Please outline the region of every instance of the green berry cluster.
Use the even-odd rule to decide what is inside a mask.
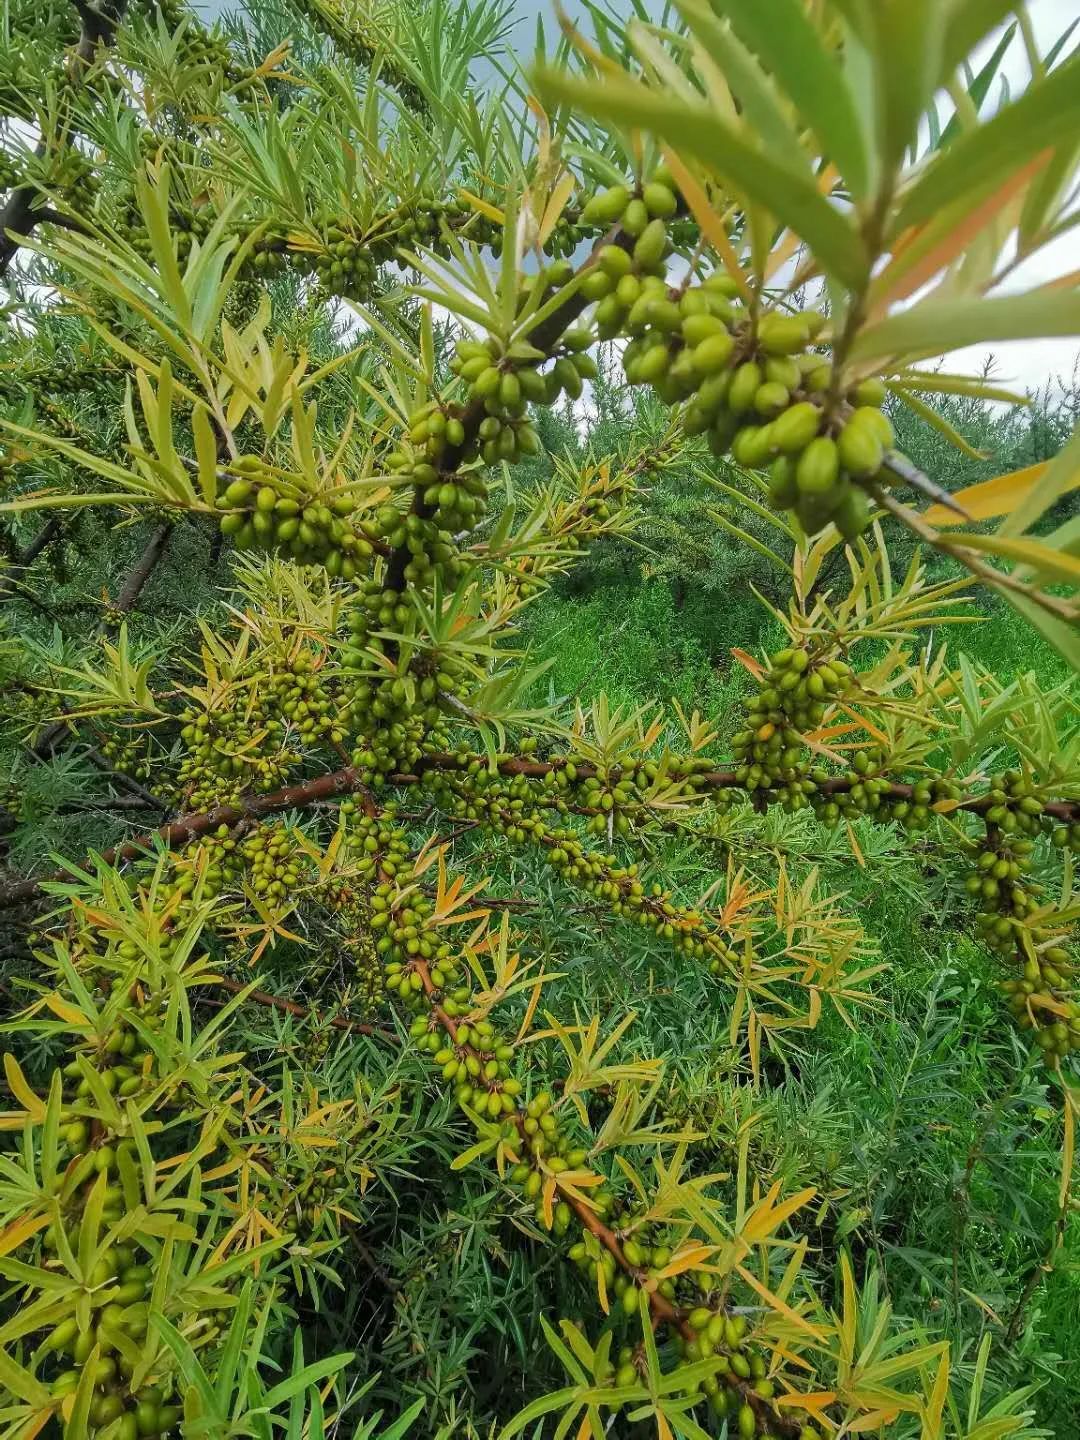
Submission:
[[[249,872],[251,889],[257,894],[280,902],[294,891],[307,864],[289,829],[284,824],[271,827],[262,827],[244,839],[239,848]]]
[[[378,816],[369,816],[355,799],[347,798],[340,804],[340,814],[347,829],[347,857],[349,869],[365,880],[370,881],[381,874],[391,878],[407,867],[407,846],[405,830],[396,824],[397,811],[394,805],[384,806]],[[376,929],[386,925],[384,920]],[[385,909],[385,904],[374,908]],[[381,953],[388,947],[383,946]]]
[[[1035,919],[1043,888],[1029,879],[1038,837],[1048,827],[1043,805],[1030,776],[1016,768],[991,779],[982,818],[986,826],[985,838],[975,852],[975,864],[966,881],[966,890],[978,903],[978,931],[985,944],[1004,956],[1015,956],[1020,968],[1020,977],[1005,979],[999,986],[1020,1029],[1029,1033],[1050,1064],[1080,1049],[1080,1004],[1071,998],[1075,966],[1055,929]],[[1063,842],[1069,844],[1068,828]]]
[[[317,30],[329,36],[338,52],[350,59],[363,70],[368,71],[377,58],[381,78],[394,87],[411,108],[423,111],[426,107],[426,101],[406,70],[402,69],[391,57],[383,40],[374,32],[370,41],[363,33],[363,18],[357,13],[351,11],[347,22],[336,15],[330,7],[315,0],[295,0],[296,7]]]
[[[99,359],[90,365],[69,358],[52,360],[35,365],[20,366],[17,372],[0,372],[0,398],[8,399],[24,391],[29,391],[36,396],[44,392],[60,395],[71,395],[95,390],[110,379],[121,380],[127,372],[122,366]]]
[[[235,800],[245,787],[265,792],[277,788],[299,755],[282,747],[286,723],[268,708],[271,695],[260,696],[257,690],[244,697],[234,696],[229,704],[209,709],[185,708],[178,716],[181,724],[180,739],[186,749],[177,771],[176,793],[187,807],[202,810]]]
[[[70,208],[81,214],[88,214],[93,208],[99,189],[99,181],[91,158],[71,144],[54,153],[48,168],[46,183],[50,189],[62,193],[65,201]]]
[[[215,78],[220,77],[223,81],[234,72],[232,52],[226,37],[214,30],[208,30],[199,25],[191,23],[191,11],[185,11],[188,21],[182,33],[177,56],[179,63],[186,68],[200,68],[207,77]]]
[[[678,1369],[714,1357],[718,1363],[714,1374],[688,1384],[687,1393],[705,1395],[715,1416],[734,1422],[736,1432],[745,1438],[773,1433],[775,1382],[768,1377],[768,1362],[749,1340],[746,1317],[715,1303],[710,1293],[710,1276],[681,1276],[678,1282],[662,1275],[673,1254],[672,1245],[653,1227],[633,1221],[633,1212],[624,1213],[615,1205],[616,1235],[631,1227],[633,1235],[620,1241],[625,1270],[617,1271],[614,1255],[589,1232],[569,1250],[570,1259],[588,1274],[600,1269],[606,1286],[618,1297],[620,1313],[631,1318],[647,1303],[645,1282],[652,1281],[654,1292],[669,1302],[678,1302],[678,1325],[672,1329],[672,1343],[678,1357]],[[610,1371],[600,1382],[622,1389],[640,1385],[646,1378],[646,1357],[642,1346],[622,1346]],[[800,1432],[804,1440],[819,1440],[818,1432],[810,1425]]]
[[[595,319],[600,338],[630,337],[622,358],[628,384],[650,385],[666,404],[685,402],[684,427],[688,434],[704,434],[715,455],[728,455],[748,469],[771,467],[769,497],[775,508],[794,511],[806,532],[813,535],[832,520],[848,540],[858,536],[870,521],[870,504],[864,485],[878,476],[893,441],[892,427],[880,409],[887,392],[878,380],[863,381],[846,394],[838,394],[827,356],[812,348],[827,323],[820,311],[758,313],[746,306],[738,281],[720,272],[673,289],[667,285],[665,262],[672,249],[668,223],[679,207],[672,176],[662,166],[638,193],[623,185],[613,186],[586,204],[583,220],[620,226],[619,242],[602,246],[581,289],[596,304]]]
[[[889,754],[880,747],[871,745],[857,751],[846,774],[836,778],[821,768],[811,769],[810,776],[817,788],[813,803],[818,818],[829,827],[870,814],[880,821],[894,820],[908,830],[921,831],[929,825],[936,804],[957,799],[961,792],[956,783],[943,776],[916,780],[913,785],[901,787],[894,784],[891,775],[894,768]]]
[[[322,248],[314,252],[294,251],[292,258],[302,266],[306,260],[325,293],[362,300],[368,296],[377,271],[377,265],[360,236],[340,224],[328,223],[322,234]]]
[[[451,663],[436,662],[433,656],[412,660],[406,669],[397,668],[389,675],[372,674],[358,677],[353,687],[349,714],[351,727],[360,735],[351,756],[365,783],[379,789],[394,772],[409,773],[423,755],[425,745],[437,746],[447,738],[441,728],[440,697],[453,695],[461,686],[456,669]]]
[[[540,448],[539,439],[527,417],[528,404],[551,406],[565,393],[571,399],[581,398],[584,382],[597,376],[596,362],[585,351],[592,342],[591,332],[583,327],[567,329],[549,355],[539,354],[522,361],[502,352],[502,343],[493,337],[487,341],[459,340],[451,367],[469,385],[469,399],[485,411],[474,440],[463,446],[462,457],[465,461],[480,458],[486,466],[536,455]],[[540,368],[548,361],[552,362],[547,370]]]
[[[210,899],[236,886],[245,871],[238,836],[223,823],[211,834],[202,839],[190,854],[187,863],[176,863],[172,884],[172,894],[182,897],[192,894],[201,877],[203,894]]]
[[[219,523],[222,534],[232,537],[238,549],[282,553],[302,564],[321,564],[329,574],[352,580],[361,564],[374,553],[370,539],[347,522],[357,503],[348,495],[311,496],[289,483],[256,456],[242,456],[229,468],[238,478],[224,480],[216,505],[224,512]]]
[[[811,775],[803,734],[822,724],[830,704],[845,695],[852,686],[851,666],[839,658],[814,657],[803,647],[787,647],[773,654],[759,684],[758,692],[744,701],[749,727],[736,733],[732,741],[738,783],[751,792],[768,791],[783,801],[786,809],[795,810],[810,804],[817,787]]]
[[[1052,933],[1037,930],[1030,934],[1031,949],[1017,950],[1022,975],[999,982],[1018,1027],[1030,1033],[1050,1064],[1080,1049],[1080,1005],[1069,996],[1075,992],[1072,982],[1076,968],[1069,951]]]
[[[320,672],[317,658],[305,652],[281,658],[269,657],[273,670],[270,686],[272,694],[267,708],[279,716],[290,733],[294,733],[302,744],[312,746],[326,741],[339,745],[346,736],[342,725],[344,716],[339,713],[337,703],[324,677]]]

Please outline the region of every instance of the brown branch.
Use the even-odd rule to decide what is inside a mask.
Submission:
[[[59,537],[62,528],[60,519],[54,516],[48,520],[38,533],[18,555],[15,561],[15,566],[20,569],[28,568],[48,546]]]
[[[123,844],[104,851],[101,858],[108,864],[144,857],[159,841],[167,848],[182,848],[223,824],[230,828],[244,820],[311,805],[361,789],[360,777],[355,770],[346,769],[301,782],[267,794],[249,796],[235,805],[222,805],[205,812],[188,814]],[[42,884],[70,879],[68,872],[60,871],[36,878],[14,881],[0,887],[0,909],[33,900],[41,891]]]
[[[259,989],[249,989],[244,985],[228,977],[218,976],[216,984],[233,994],[244,994],[244,999],[301,1019],[306,1019],[354,1033],[397,1040],[396,1032],[386,1027],[351,1020],[342,1016],[326,1015],[295,1002]]]
[[[365,791],[357,770],[347,767],[261,795],[251,795],[234,805],[223,805],[206,812],[191,813],[101,854],[106,863],[138,858],[153,848],[155,841],[162,841],[167,848],[182,848],[222,824],[231,826],[245,820],[328,801],[347,794]],[[0,886],[0,909],[30,901],[40,893],[42,884],[71,878],[61,870],[38,878],[15,880]],[[425,757],[410,774],[395,773],[387,777],[392,785],[417,784],[421,773],[430,769],[460,770],[464,766],[453,753],[436,753]],[[565,761],[543,762],[514,757],[499,763],[499,772],[539,778],[565,767]],[[742,788],[736,773],[729,771],[702,772],[697,778],[711,790]],[[1080,818],[1080,801],[1054,801],[1044,804],[1044,814],[1067,823]],[[958,811],[980,815],[995,804],[989,795],[968,796],[957,804]],[[856,781],[841,776],[822,782],[820,791],[827,795],[846,793]],[[885,792],[890,799],[910,800],[914,787],[895,783]],[[576,766],[578,778],[589,778],[596,771],[589,765]]]
[[[163,554],[176,522],[170,520],[159,525],[148,541],[136,565],[130,573],[112,610],[116,615],[126,615],[134,608],[153,571]]]

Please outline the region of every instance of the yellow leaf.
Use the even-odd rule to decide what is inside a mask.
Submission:
[[[519,1044],[527,1034],[532,1022],[541,995],[544,982],[543,970],[536,981],[522,1021],[514,1043]]]
[[[51,1218],[47,1212],[39,1215],[16,1220],[0,1232],[0,1256],[5,1255],[18,1248],[36,1233],[49,1224]]]
[[[659,1281],[676,1276],[694,1268],[698,1268],[720,1248],[718,1246],[697,1244],[676,1253],[665,1267],[656,1272],[655,1278]]]
[[[537,246],[542,248],[549,237],[564,209],[575,187],[574,177],[568,173],[564,173],[556,185],[550,196],[541,219],[537,239]]]
[[[89,1023],[83,1012],[73,1005],[64,1000],[56,992],[45,997],[45,1005],[65,1023],[82,1028],[86,1027]]]
[[[557,1188],[557,1181],[555,1175],[550,1175],[545,1178],[542,1194],[543,1215],[546,1228],[550,1231],[553,1225],[554,1205],[554,1199]]]
[[[841,1253],[841,1265],[843,1289],[843,1315],[840,1331],[840,1336],[843,1348],[842,1355],[845,1361],[850,1362],[854,1357],[854,1351],[858,1313],[855,1285],[850,1260],[845,1252]]]
[[[742,1238],[752,1244],[765,1240],[788,1218],[815,1196],[816,1190],[812,1187],[805,1188],[778,1205],[772,1203],[779,1190],[779,1182],[775,1182],[765,1201],[748,1219],[742,1229]]]
[[[849,1434],[859,1434],[879,1431],[883,1426],[891,1424],[896,1420],[900,1412],[897,1407],[875,1409],[849,1423],[847,1427]]]
[[[263,78],[275,71],[280,63],[286,59],[291,49],[291,40],[286,40],[269,52],[261,63],[250,74],[250,79]],[[274,77],[279,80],[290,78],[279,74]]]
[[[607,1316],[610,1312],[610,1304],[607,1292],[605,1275],[603,1265],[597,1261],[595,1268],[599,1303],[602,1311]]]
[[[1039,574],[1045,583],[1080,584],[1080,558],[1038,540],[1011,537],[999,534],[991,535],[972,535],[964,534],[955,537],[952,543],[957,548],[965,547],[988,552],[993,555],[1028,566]]]
[[[804,1317],[773,1293],[745,1267],[737,1264],[736,1271],[748,1285],[757,1292],[766,1303],[793,1324],[819,1341],[824,1341],[824,1333],[818,1328],[810,1324]]]
[[[953,498],[973,520],[984,520],[1007,514],[1033,491],[1047,469],[1047,462],[1043,462],[967,487],[953,494]],[[934,504],[925,513],[925,520],[939,527],[964,523],[962,518],[942,504]],[[1080,487],[1080,468],[1073,482],[1069,489]]]
[[[17,1100],[23,1105],[33,1123],[41,1123],[45,1120],[46,1108],[45,1104],[32,1090],[26,1080],[14,1056],[9,1053],[4,1054],[4,1068],[9,1087]]]
[[[820,1414],[837,1400],[837,1392],[829,1391],[808,1393],[800,1392],[786,1392],[776,1397],[776,1405],[781,1408],[785,1407],[796,1408],[813,1413]]]
[[[923,1415],[922,1440],[939,1440],[944,1407],[948,1392],[949,1370],[949,1356],[947,1350],[942,1353],[933,1388]]]
[[[465,200],[476,211],[500,226],[505,223],[505,217],[503,212],[480,197],[461,187],[457,192],[459,198]]]

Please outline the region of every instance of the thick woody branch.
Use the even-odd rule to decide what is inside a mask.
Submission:
[[[223,805],[206,812],[188,815],[102,853],[102,859],[109,864],[143,857],[158,843],[172,850],[183,848],[222,825],[231,827],[246,819],[254,819],[295,808],[303,808],[359,789],[361,784],[358,772],[348,769],[331,773],[260,796],[251,796],[237,805]],[[0,888],[0,909],[35,899],[40,892],[42,882],[68,879],[66,872],[54,872],[47,876],[13,882]]]
[[[261,795],[252,795],[235,805],[219,806],[209,811],[190,814],[104,853],[102,858],[110,864],[143,856],[159,841],[169,848],[183,848],[223,824],[231,827],[241,821],[306,807],[365,790],[361,775],[350,766]],[[66,872],[54,872],[46,876],[16,880],[0,886],[0,909],[36,899],[43,883],[68,879]],[[421,772],[433,769],[455,771],[465,768],[456,755],[437,752],[426,757],[413,774],[393,774],[388,778],[393,785],[418,784]],[[546,762],[513,757],[499,764],[501,774],[539,778],[565,767],[565,761]],[[742,789],[736,772],[720,770],[700,773],[697,780],[710,790]],[[1063,800],[1045,803],[1043,813],[1065,824],[1080,820],[1080,801]],[[962,813],[983,814],[996,803],[987,795],[967,795],[955,808]],[[825,795],[845,794],[855,782],[842,776],[822,782],[820,789]],[[890,785],[886,795],[893,800],[911,800],[914,787],[899,783]],[[576,774],[583,779],[596,774],[589,765],[576,765]]]

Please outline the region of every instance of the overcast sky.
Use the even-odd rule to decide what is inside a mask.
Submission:
[[[1023,388],[1039,389],[1056,375],[1071,376],[1080,343],[1066,339],[1048,339],[1035,341],[1002,343],[993,349],[997,376]],[[1013,275],[1008,288],[1023,288],[1080,268],[1080,228],[1037,256]],[[1041,48],[1044,52],[1072,21],[1080,17],[1080,0],[1029,0],[1028,10]],[[523,48],[531,45],[537,15],[543,15],[555,32],[555,8],[553,0],[513,0],[513,13]],[[1020,37],[1015,38],[1001,70],[1008,76],[1014,95],[1027,81],[1028,69]],[[985,348],[973,347],[949,357],[949,368],[978,370],[988,354]],[[227,0],[202,0],[201,7],[208,15],[239,7]],[[585,8],[580,0],[563,0],[563,8],[574,18],[585,18]],[[993,36],[975,57],[975,66],[991,53],[996,42]],[[630,13],[629,0],[616,0],[616,8]],[[650,6],[659,16],[663,0],[649,0]],[[760,0],[746,0],[746,4],[757,4]],[[1078,44],[1075,35],[1070,45]]]

